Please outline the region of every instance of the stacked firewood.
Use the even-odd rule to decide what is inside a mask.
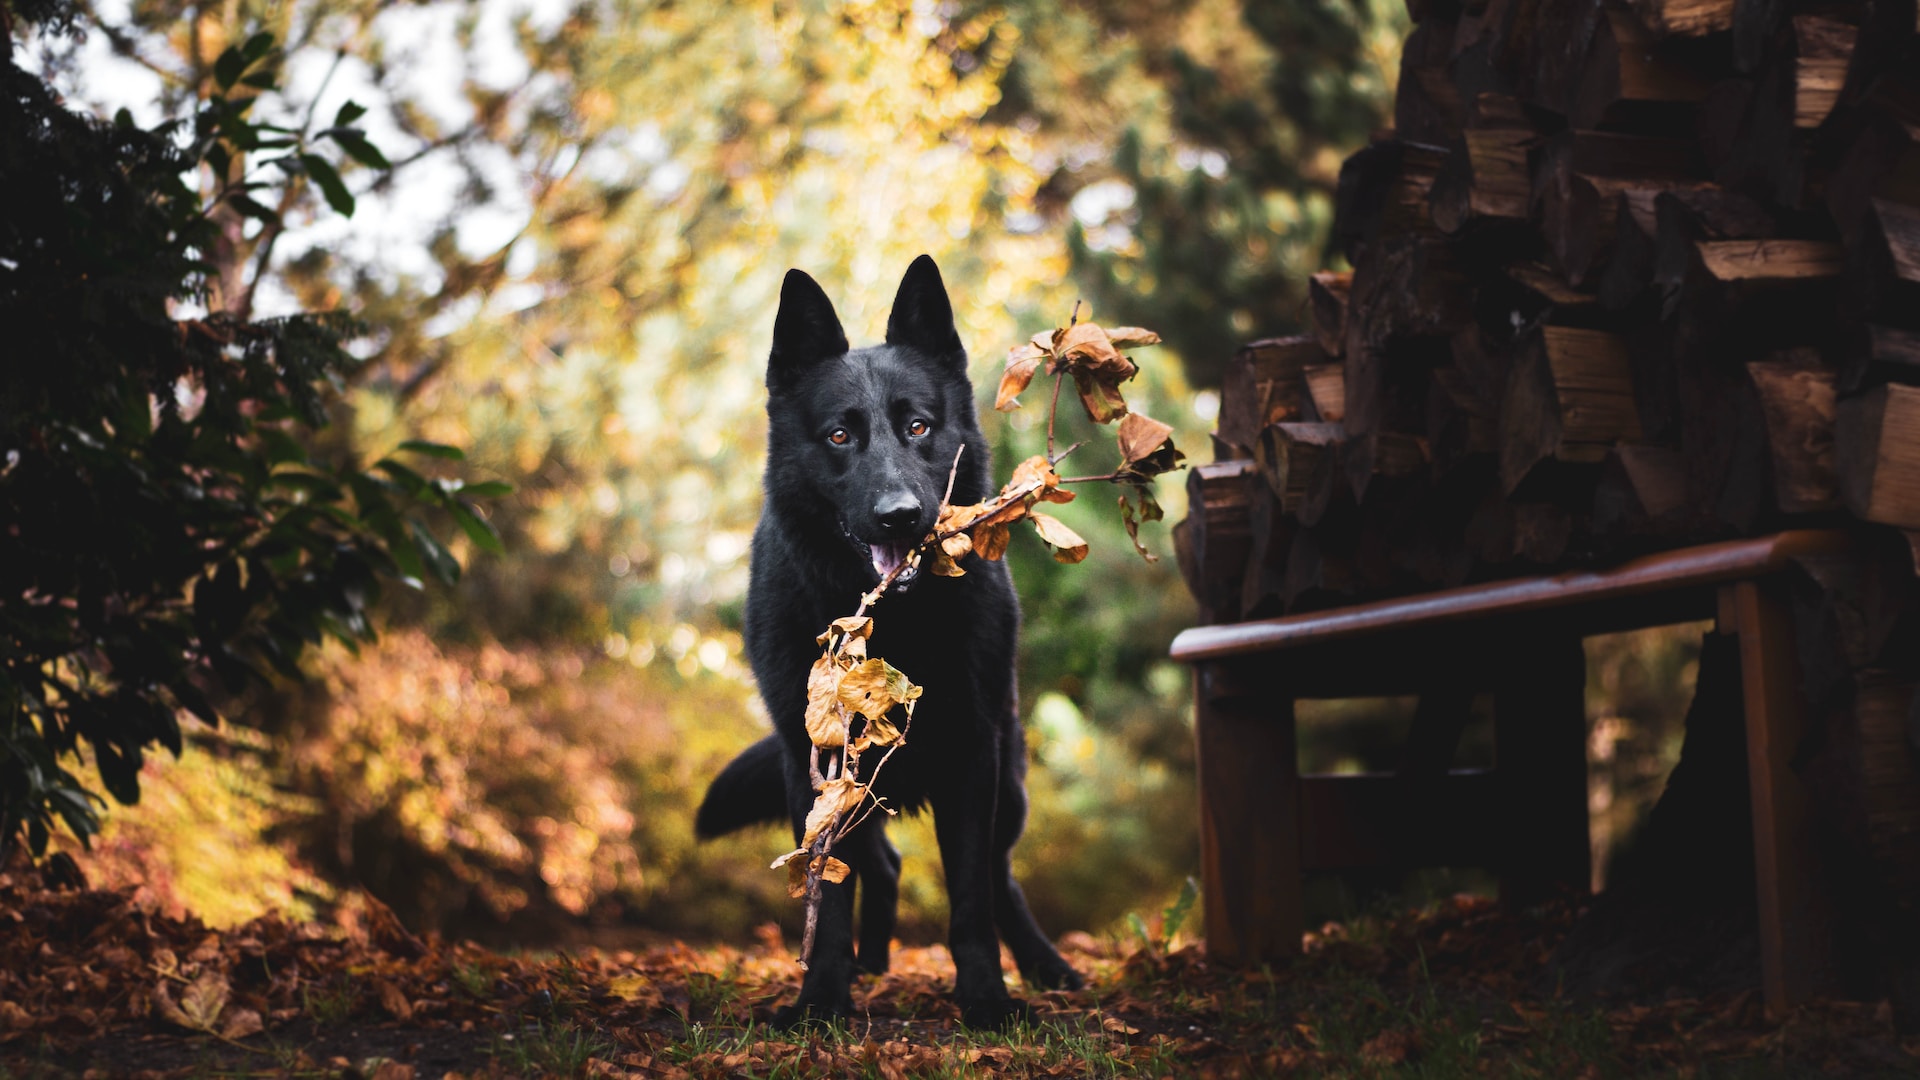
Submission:
[[[1222,388],[1214,462],[1191,471],[1189,519],[1176,531],[1184,572],[1210,623],[1267,617],[1515,575],[1610,563],[1645,552],[1796,527],[1844,527],[1858,534],[1853,554],[1808,562],[1799,581],[1808,685],[1819,700],[1845,700],[1852,752],[1867,770],[1904,770],[1894,788],[1914,797],[1912,746],[1920,746],[1920,591],[1913,572],[1920,541],[1920,32],[1915,0],[1408,0],[1417,24],[1404,48],[1393,128],[1347,160],[1340,176],[1333,243],[1353,269],[1313,275],[1308,335],[1248,343],[1232,360]],[[1881,823],[1901,830],[1912,896],[1920,896],[1920,809]]]

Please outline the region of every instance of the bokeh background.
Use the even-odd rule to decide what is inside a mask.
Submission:
[[[454,548],[469,570],[457,589],[389,596],[377,646],[318,650],[305,681],[233,705],[233,725],[193,728],[185,756],[148,764],[139,808],[114,808],[94,853],[75,853],[94,884],[138,884],[163,903],[226,924],[269,910],[320,916],[364,886],[417,927],[520,944],[652,934],[731,938],[798,915],[766,860],[786,847],[772,829],[701,846],[690,822],[707,777],[767,728],[742,657],[739,628],[764,445],[762,372],[782,274],[797,265],[824,283],[855,343],[878,341],[898,275],[922,251],[940,263],[986,399],[1008,347],[1062,321],[1080,299],[1100,322],[1146,325],[1165,335],[1127,395],[1136,408],[1174,424],[1190,459],[1206,460],[1221,367],[1239,342],[1301,327],[1306,274],[1335,263],[1324,247],[1340,160],[1389,122],[1406,14],[1399,0],[1083,0],[658,3],[637,0],[432,2],[84,0],[71,33],[21,32],[20,62],[47,75],[75,107],[152,122],[189,114],[222,48],[264,29],[283,43],[279,85],[257,112],[295,125],[355,101],[393,169],[345,168],[358,208],[348,219],[305,194],[280,235],[238,234],[231,267],[256,315],[344,308],[369,325],[325,438],[368,460],[413,437],[465,447],[470,477],[515,485],[489,508],[507,555]],[[1195,613],[1174,569],[1164,522],[1142,533],[1159,564],[1134,555],[1110,500],[1095,490],[1059,513],[1094,544],[1087,563],[1065,568],[1020,536],[1010,556],[1027,612],[1021,675],[1035,810],[1016,866],[1043,926],[1106,932],[1164,904],[1197,867],[1188,681],[1164,648]],[[1589,645],[1597,877],[1651,801],[1676,753],[1698,630],[1599,639]],[[1304,765],[1349,770],[1387,762],[1406,702],[1328,706],[1305,717]],[[893,829],[907,859],[903,937],[939,939],[946,915],[930,825],[908,820]],[[984,412],[1000,470],[1044,445],[1043,411]],[[1185,514],[1179,475],[1160,485],[1171,522]],[[1091,473],[1110,465],[1104,437],[1079,452]],[[1093,434],[1062,410],[1067,441]]]

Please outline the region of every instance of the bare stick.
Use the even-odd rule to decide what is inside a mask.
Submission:
[[[1055,436],[1055,421],[1057,414],[1057,407],[1061,389],[1066,373],[1064,369],[1057,373],[1050,403],[1049,418],[1047,436],[1047,454],[1051,460]]]

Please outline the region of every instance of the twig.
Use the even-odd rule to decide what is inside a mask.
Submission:
[[[1066,373],[1063,369],[1056,373],[1056,379],[1050,403],[1049,418],[1047,434],[1047,454],[1051,460],[1055,436],[1055,423],[1059,396]]]
[[[805,889],[806,913],[799,962],[803,971],[808,967],[816,935],[822,891],[822,873],[833,844],[847,835],[883,803],[871,787],[895,751],[904,743],[912,722],[910,713],[897,738],[868,775],[864,784],[859,784],[859,753],[853,746],[854,735],[849,724],[846,743],[842,748],[840,774],[863,788],[865,797],[852,809],[839,811],[816,835],[805,856]],[[909,567],[918,567],[923,550],[945,537],[929,535],[871,590],[863,595],[853,618],[863,617]],[[966,447],[964,443],[958,446],[938,512],[943,513],[950,505],[960,461]],[[816,792],[826,783],[819,766],[821,749],[817,744],[811,748],[809,763],[810,777]],[[829,646],[828,656],[836,656],[844,647],[848,636],[844,631]],[[836,703],[835,707],[844,713],[844,707]]]

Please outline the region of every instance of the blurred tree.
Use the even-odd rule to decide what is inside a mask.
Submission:
[[[337,408],[330,453],[389,447],[412,435],[467,446],[475,473],[516,484],[490,517],[510,554],[478,565],[451,592],[388,594],[384,617],[428,627],[444,648],[596,649],[609,665],[640,670],[646,693],[696,696],[741,678],[737,626],[764,445],[761,378],[780,279],[794,265],[825,280],[855,341],[877,340],[899,272],[921,251],[939,260],[981,383],[991,386],[1007,347],[1063,319],[1087,286],[1102,322],[1143,322],[1170,339],[1130,399],[1178,427],[1189,449],[1205,441],[1181,367],[1204,374],[1249,333],[1279,327],[1291,313],[1283,277],[1312,268],[1325,205],[1351,108],[1318,114],[1320,91],[1367,102],[1391,41],[1374,9],[1319,9],[1305,25],[1349,26],[1357,37],[1276,44],[1249,33],[1237,6],[1222,3],[933,5],[917,0],[795,5],[755,0],[693,8],[627,0],[572,5],[466,0],[399,6],[352,0],[137,1],[82,9],[92,38],[35,38],[39,66],[75,99],[107,96],[95,72],[110,68],[153,123],[195,112],[224,48],[263,30],[288,42],[278,94],[262,96],[255,114],[300,132],[353,99],[369,110],[354,121],[391,161],[330,156],[355,212],[351,225],[324,211],[327,191],[309,182],[276,191],[279,229],[244,223],[210,245],[220,304],[253,313],[346,309],[371,327]],[[1120,851],[1162,866],[1145,890],[1176,889],[1191,853],[1183,672],[1162,660],[1165,640],[1192,610],[1170,565],[1144,565],[1129,548],[1109,492],[1090,490],[1062,515],[1095,545],[1096,566],[1062,567],[1020,544],[1013,553],[1028,615],[1023,681],[1030,702],[1054,693],[1103,736],[1097,769],[1062,781],[1059,813],[1059,848],[1035,835],[1035,867],[1044,877],[1071,847]],[[1034,410],[986,418],[1001,471],[1038,446]],[[1097,874],[1061,873],[1058,912],[1112,913]],[[641,819],[631,841],[651,874],[668,822]],[[305,782],[331,801],[357,798],[343,771],[311,770]],[[1110,433],[1075,453],[1087,473],[1111,468]],[[1171,779],[1122,791],[1129,758]],[[578,719],[619,728],[639,722],[640,700],[613,714]],[[1157,182],[1203,200],[1156,209]],[[1170,519],[1184,512],[1178,481],[1162,485]],[[1035,722],[1036,752],[1046,753],[1056,725]],[[1294,97],[1265,88],[1284,65]],[[346,737],[331,729],[299,735],[333,745]]]
[[[12,34],[0,70],[0,147],[8,199],[0,236],[0,306],[16,360],[0,371],[0,850],[24,838],[37,856],[60,821],[84,840],[97,829],[96,797],[67,766],[85,749],[107,791],[122,803],[136,803],[144,751],[156,743],[180,754],[182,710],[217,723],[209,690],[260,681],[266,668],[295,675],[300,652],[327,633],[350,642],[372,637],[366,609],[379,598],[381,577],[456,579],[460,567],[411,511],[435,504],[493,543],[458,481],[430,482],[391,457],[368,469],[310,454],[297,436],[325,424],[325,393],[355,363],[341,346],[352,324],[329,314],[254,321],[228,307],[195,315],[222,292],[217,269],[206,260],[250,221],[270,231],[278,214],[259,199],[309,182],[330,192],[338,183],[334,164],[308,135],[250,118],[255,93],[272,88],[275,47],[264,34],[221,50],[189,124],[145,131],[124,114],[108,125],[67,112],[40,79],[15,65]],[[351,150],[358,138],[344,109],[329,132],[336,147]],[[400,447],[433,457],[459,456],[450,448],[417,442]],[[61,10],[43,5],[26,11],[60,26]],[[206,169],[206,190],[189,188],[182,175]]]
[[[1218,386],[1225,360],[1246,340],[1296,331],[1303,326],[1306,276],[1322,266],[1339,163],[1375,129],[1390,124],[1395,70],[1408,19],[1398,0],[1183,0],[1174,4],[1089,0],[1083,6],[1095,24],[1101,52],[1131,51],[1137,71],[1159,90],[1156,110],[1111,118],[1103,171],[1065,160],[1046,186],[1073,206],[1068,238],[1074,272],[1111,320],[1160,327],[1197,386]],[[1008,79],[1028,91],[1017,98],[1045,132],[1071,130],[1075,109],[1031,69],[1063,59],[1045,48],[1014,63]],[[1052,4],[1016,6],[1017,19],[1050,19]]]

